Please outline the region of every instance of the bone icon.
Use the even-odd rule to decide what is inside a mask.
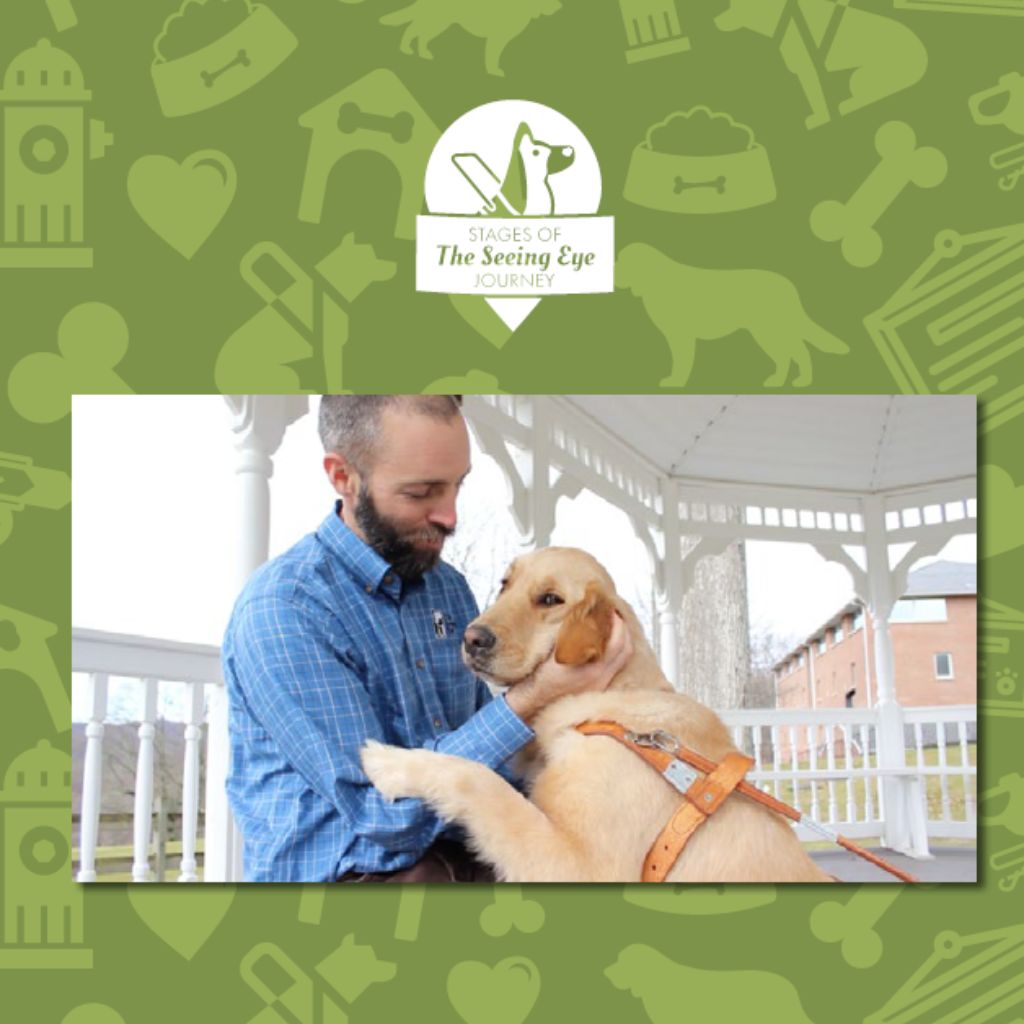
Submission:
[[[687,189],[698,188],[713,188],[717,194],[724,194],[726,183],[726,176],[720,176],[710,181],[698,182],[690,182],[686,181],[681,177],[677,176],[674,180],[673,189],[673,193],[677,195]]]
[[[340,131],[347,134],[360,130],[381,132],[388,135],[396,142],[400,144],[407,142],[412,136],[414,121],[411,113],[403,111],[391,116],[387,116],[365,112],[355,102],[346,102],[339,108],[337,125]]]
[[[872,967],[882,957],[883,943],[874,927],[903,891],[903,887],[887,887],[861,886],[847,902],[828,901],[818,904],[811,913],[810,926],[814,936],[824,943],[839,942],[843,958],[850,966],[861,969]]]
[[[826,242],[840,241],[843,258],[854,267],[867,267],[877,262],[883,252],[883,240],[874,225],[910,183],[921,188],[933,188],[946,178],[947,162],[942,152],[933,147],[918,147],[913,129],[905,122],[891,121],[881,125],[875,136],[875,148],[880,160],[869,175],[846,203],[835,200],[825,200],[816,205],[810,214],[810,227],[815,236]]]
[[[247,67],[251,64],[246,50],[240,49],[233,60],[218,70],[210,71],[201,71],[200,75],[204,84],[207,88],[211,88],[219,77],[232,68],[238,66]]]

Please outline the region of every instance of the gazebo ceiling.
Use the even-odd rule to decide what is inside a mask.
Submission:
[[[659,472],[674,477],[724,483],[741,483],[863,493],[899,490],[976,475],[976,396],[807,395],[793,396],[736,395],[566,395],[566,400],[643,456]]]

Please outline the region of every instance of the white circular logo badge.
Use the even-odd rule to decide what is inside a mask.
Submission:
[[[417,218],[416,289],[423,291],[482,296],[511,330],[516,328],[545,295],[588,294],[613,291],[613,218],[597,216],[601,197],[601,171],[592,146],[577,126],[562,114],[540,103],[522,100],[502,100],[476,107],[453,122],[438,140],[426,165],[424,193],[428,213]]]

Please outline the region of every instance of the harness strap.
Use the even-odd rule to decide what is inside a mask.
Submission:
[[[739,753],[730,753],[710,774],[691,785],[684,794],[685,799],[653,844],[645,859],[641,880],[645,882],[662,882],[681,854],[690,837],[733,791],[753,764],[752,760]]]
[[[735,789],[754,762],[742,754],[731,753],[704,776],[685,767],[684,763],[664,748],[637,743],[631,738],[632,734],[618,723],[605,721],[588,721],[577,725],[577,730],[587,735],[604,735],[615,739],[632,750],[658,771],[675,788],[686,797],[650,848],[643,866],[642,882],[663,882],[693,834]]]
[[[576,725],[575,729],[585,735],[604,735],[615,739],[639,755],[687,798],[651,847],[644,864],[642,881],[663,881],[691,835],[721,804],[729,794],[735,791],[798,823],[802,823],[826,838],[908,883],[916,883],[917,879],[856,843],[807,817],[797,810],[743,780],[753,761],[740,753],[731,753],[719,764],[679,744],[675,738],[659,730],[641,737],[614,721],[586,721]]]

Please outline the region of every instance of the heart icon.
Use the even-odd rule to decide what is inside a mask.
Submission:
[[[533,962],[523,957],[510,957],[491,967],[478,961],[466,961],[456,965],[448,974],[447,989],[449,1000],[461,1019],[468,1024],[522,1024],[531,1012],[540,990],[540,973]]]
[[[201,949],[221,923],[235,897],[235,886],[170,886],[136,885],[128,887],[128,899],[136,913],[146,926],[183,958],[189,961]]]
[[[161,238],[189,261],[209,237],[225,215],[235,195],[237,180],[234,165],[225,154],[212,150],[203,150],[192,154],[179,164],[171,157],[159,155],[146,155],[135,161],[129,171],[127,185],[129,199],[142,220]]]

